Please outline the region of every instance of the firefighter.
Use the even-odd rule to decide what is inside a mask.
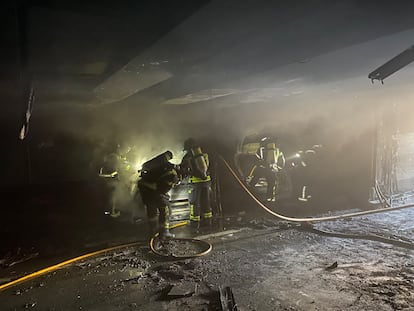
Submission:
[[[120,216],[120,212],[119,208],[122,203],[125,203],[130,195],[128,186],[130,186],[129,181],[131,176],[134,174],[131,166],[127,160],[126,155],[130,149],[126,150],[123,152],[120,145],[117,145],[116,150],[104,157],[104,163],[99,172],[99,177],[105,178],[108,180],[107,184],[111,191],[111,210],[109,214],[110,216],[115,218]]]
[[[195,140],[189,137],[184,143],[184,150],[186,153],[183,158],[180,166],[182,175],[188,178],[189,188],[190,218],[190,222],[191,226],[197,229],[201,227],[211,227],[212,223],[212,211],[210,199],[211,189],[211,177],[209,173],[209,159],[207,153],[202,152],[201,148]]]
[[[246,179],[247,184],[253,187],[255,186],[261,177],[265,178],[267,183],[267,187],[266,196],[267,201],[275,201],[277,195],[279,183],[278,178],[278,173],[284,168],[285,164],[285,158],[283,153],[276,145],[275,140],[270,137],[265,137],[261,139],[260,146],[256,154],[257,158],[257,162],[253,166],[249,174]]]
[[[178,181],[178,175],[175,166],[169,162],[172,158],[172,151],[166,151],[143,164],[138,185],[142,200],[147,209],[149,231],[152,237],[158,232],[161,239],[175,238],[174,236],[169,230],[169,218],[170,214],[169,199],[170,198],[168,193]]]
[[[301,168],[301,180],[302,184],[299,195],[297,199],[303,202],[307,202],[313,197],[309,193],[309,187],[310,189],[312,178],[311,180],[312,172],[311,174],[312,169],[309,168],[309,164],[311,167],[314,163],[316,154],[318,149],[323,146],[318,144],[319,145],[314,145],[309,149],[305,151],[299,150],[296,154],[296,160],[293,165]]]

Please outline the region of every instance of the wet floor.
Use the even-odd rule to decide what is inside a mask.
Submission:
[[[410,310],[414,308],[414,265],[412,261],[413,250],[367,239],[329,237],[302,229],[296,225],[267,218],[250,219],[242,216],[230,217],[227,231],[214,235],[203,234],[203,237],[213,244],[213,251],[207,256],[194,259],[167,261],[153,255],[145,245],[124,249],[83,261],[17,286],[0,293],[5,310],[17,310],[23,308],[46,310],[219,310],[219,287],[227,286],[231,287],[240,310]],[[397,239],[395,230],[399,228],[408,237],[413,210],[409,209],[396,212],[317,225],[319,229],[341,232],[353,229],[364,235],[375,234]]]
[[[81,191],[86,185],[74,185],[61,193],[55,189],[36,196],[16,197],[9,201],[9,207],[20,208],[21,213],[10,212],[3,217],[2,236],[4,240],[1,261],[0,278],[3,283],[39,269],[85,253],[109,246],[138,241],[136,246],[114,251],[72,264],[64,268],[9,288],[1,292],[2,310],[34,309],[47,310],[220,310],[219,287],[230,286],[240,310],[410,310],[414,308],[414,298],[413,229],[414,208],[342,220],[314,224],[312,228],[278,220],[265,213],[241,195],[233,201],[222,218],[217,219],[213,230],[197,231],[186,226],[175,229],[178,237],[198,237],[211,243],[214,249],[206,256],[182,260],[166,260],[153,254],[148,247],[145,236],[145,219],[138,217],[132,218],[126,212],[116,219],[106,216],[104,201],[95,185]],[[197,250],[197,245],[181,243],[174,246],[179,253]],[[292,212],[291,206],[285,206],[283,212]],[[312,211],[301,206],[307,215]]]

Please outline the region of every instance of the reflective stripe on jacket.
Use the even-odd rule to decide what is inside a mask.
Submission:
[[[190,176],[188,180],[190,184],[191,183],[198,183],[210,181],[211,179],[210,175],[208,175],[206,179],[199,178],[194,176]]]

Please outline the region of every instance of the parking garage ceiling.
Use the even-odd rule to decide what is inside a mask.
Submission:
[[[119,102],[134,96],[138,105],[142,94],[146,99],[152,98],[154,103],[192,103],[189,97],[206,101],[217,96],[206,95],[201,97],[196,94],[208,94],[212,88],[218,97],[253,90],[275,88],[271,83],[266,83],[269,79],[287,81],[298,79],[303,81],[303,77],[286,75],[278,70],[292,64],[295,68],[303,64],[307,69],[325,73],[317,79],[340,79],[345,70],[350,76],[361,68],[358,57],[358,46],[380,62],[413,43],[403,41],[379,50],[373,42],[372,49],[362,44],[414,28],[414,20],[410,18],[413,6],[407,1],[333,1],[311,0],[290,2],[274,1],[194,1],[190,2],[148,1],[91,1],[84,3],[69,1],[19,1],[26,11],[28,70],[38,90],[38,106],[58,102],[99,105]],[[327,68],[321,68],[314,60],[341,50],[351,52],[346,66],[342,68],[340,63],[332,64]],[[19,70],[16,57],[13,72]],[[292,93],[304,92],[299,86]],[[15,43],[20,43],[17,36]]]

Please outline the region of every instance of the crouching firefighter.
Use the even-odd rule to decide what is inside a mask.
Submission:
[[[170,214],[169,203],[169,195],[168,193],[171,189],[178,181],[177,172],[174,165],[168,161],[172,159],[172,151],[166,151],[143,164],[140,176],[141,177],[138,181],[138,186],[143,202],[147,209],[148,222],[150,235],[154,236],[158,231],[161,239],[174,238],[174,235],[169,232],[169,218]]]
[[[191,226],[198,229],[201,226],[210,227],[212,224],[212,211],[210,199],[211,187],[211,178],[209,172],[209,161],[207,153],[203,153],[196,141],[190,138],[184,142],[184,151],[186,151],[181,163],[181,171],[184,177],[188,177],[189,189],[190,213],[190,222]]]

